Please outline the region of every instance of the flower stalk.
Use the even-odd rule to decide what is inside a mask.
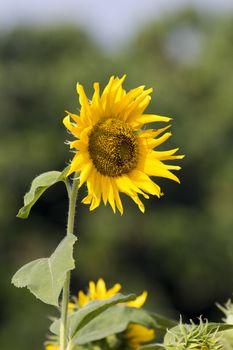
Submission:
[[[60,336],[60,350],[66,350],[67,344],[67,324],[68,304],[69,300],[70,278],[70,273],[69,271],[66,275],[65,283],[64,283],[62,295],[61,310]],[[68,215],[67,226],[66,234],[69,235],[69,234],[73,234],[74,230],[75,210],[78,191],[78,185],[79,181],[75,177],[70,191],[68,191],[69,203]]]

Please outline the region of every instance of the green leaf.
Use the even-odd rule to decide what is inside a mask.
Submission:
[[[168,328],[169,329],[172,328],[176,326],[177,326],[177,322],[173,320],[167,318],[159,314],[153,312],[149,312],[150,316],[155,320],[157,324],[157,328],[158,328],[162,331],[166,332]]]
[[[86,343],[102,339],[110,335],[111,335],[123,332],[127,327],[129,323],[135,323],[142,324],[150,328],[155,328],[156,325],[153,319],[149,316],[147,312],[142,309],[135,308],[131,308],[126,306],[120,305],[115,305],[105,311],[95,318],[84,327],[82,329],[76,330],[71,338],[72,345],[82,345]]]
[[[73,246],[77,238],[74,235],[70,234],[63,239],[54,252],[49,258],[43,258],[35,260],[25,265],[15,273],[12,279],[12,283],[17,287],[26,287],[39,299],[45,303],[58,306],[58,299],[60,294],[66,277],[66,273],[75,267],[73,256]]]
[[[36,177],[32,182],[30,190],[25,194],[24,199],[24,205],[19,211],[17,215],[17,217],[24,219],[28,218],[30,211],[32,207],[46,190],[53,185],[60,181],[65,181],[66,174],[68,170],[69,166],[63,170],[63,172],[56,171],[52,171],[46,172]]]
[[[233,324],[219,323],[214,323],[210,322],[207,327],[208,331],[212,333],[213,331],[213,333],[217,330],[219,332],[226,331],[232,329],[233,329]]]
[[[110,307],[118,303],[126,302],[128,301],[135,300],[136,296],[132,294],[125,296],[119,293],[108,299],[100,300],[90,301],[87,305],[81,308],[77,311],[73,313],[69,316],[69,334],[70,338],[79,330],[85,326],[91,321]],[[60,320],[58,319],[51,325],[50,329],[54,334],[59,335],[60,324]]]

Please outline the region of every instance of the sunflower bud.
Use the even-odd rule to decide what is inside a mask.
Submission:
[[[194,350],[218,350],[223,349],[223,345],[220,341],[220,337],[217,335],[218,329],[210,330],[209,326],[208,321],[203,322],[200,317],[200,322],[198,326],[192,322],[192,320],[190,324],[183,324],[182,322],[177,326],[167,331],[164,340],[164,346],[166,350],[183,350],[187,349]]]

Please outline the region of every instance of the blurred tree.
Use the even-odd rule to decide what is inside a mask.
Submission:
[[[233,262],[232,255],[233,239],[231,233],[233,222],[232,210],[233,204],[233,161],[232,157],[233,101],[230,96],[233,85],[232,67],[233,51],[232,40],[233,18],[229,16],[215,18],[187,10],[150,25],[141,32],[129,48],[130,76],[139,81],[146,81],[147,85],[156,87],[155,104],[150,107],[159,114],[171,115],[174,119],[175,136],[173,140],[187,154],[182,173],[182,184],[179,190],[169,184],[169,194],[155,210],[155,215],[151,213],[151,218],[147,222],[148,232],[154,227],[148,248],[153,250],[153,254],[148,255],[147,249],[144,256],[150,256],[147,267],[153,270],[149,277],[162,281],[173,300],[173,304],[178,310],[191,316],[210,312],[214,306],[213,301],[226,298],[232,293],[233,283],[231,278]],[[152,268],[160,264],[158,273]]]

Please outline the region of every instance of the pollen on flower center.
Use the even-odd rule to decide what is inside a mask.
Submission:
[[[89,140],[88,149],[90,157],[91,158],[96,169],[103,175],[115,177],[128,173],[136,167],[138,162],[138,143],[137,136],[129,125],[123,121],[115,118],[105,118],[97,123],[93,128],[89,136]]]

